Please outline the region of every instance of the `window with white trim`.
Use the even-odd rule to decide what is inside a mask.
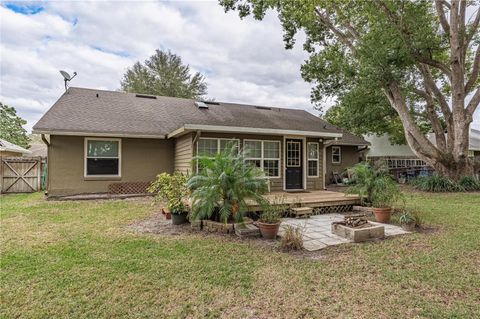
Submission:
[[[341,147],[339,146],[332,146],[332,163],[335,164],[340,164],[341,162]]]
[[[85,138],[85,176],[120,176],[121,174],[120,164],[121,152],[121,139],[90,138]]]
[[[307,144],[307,156],[308,164],[307,162],[308,167],[307,174],[308,172],[308,177],[317,177],[319,176],[318,172],[319,168],[319,144],[314,142],[310,142],[308,143]]]
[[[244,146],[246,161],[259,168],[262,169],[267,177],[280,177],[280,141],[254,140],[244,140]]]
[[[239,139],[230,139],[220,138],[222,139],[214,138],[199,138],[197,145],[197,155],[201,156],[214,157],[218,153],[227,149],[234,146],[238,152],[239,146]]]

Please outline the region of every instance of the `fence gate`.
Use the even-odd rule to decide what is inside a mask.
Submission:
[[[1,193],[26,193],[39,191],[41,188],[41,170],[42,162],[40,158],[12,157],[1,157],[0,173]]]

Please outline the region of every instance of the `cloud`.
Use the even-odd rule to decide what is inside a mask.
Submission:
[[[310,103],[310,86],[301,79],[299,67],[308,58],[301,46],[303,35],[299,35],[298,45],[292,50],[284,50],[282,29],[277,16],[270,11],[262,22],[249,17],[242,21],[235,12],[225,13],[217,2],[192,1],[172,2],[116,2],[112,1],[82,2],[53,1],[49,2],[21,2],[4,3],[0,8],[1,52],[0,73],[1,77],[0,100],[17,108],[19,114],[28,121],[28,130],[41,117],[63,92],[63,82],[58,70],[75,71],[79,74],[71,83],[75,86],[114,90],[119,88],[119,82],[125,70],[135,62],[147,59],[157,48],[168,49],[177,54],[194,70],[206,75],[209,97],[221,101],[300,108],[316,113]]]

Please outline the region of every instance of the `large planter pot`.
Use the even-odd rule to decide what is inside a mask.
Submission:
[[[277,236],[279,230],[280,222],[272,224],[268,223],[257,222],[257,225],[263,238],[268,239],[275,239]]]
[[[182,212],[184,213],[172,213],[172,224],[177,225],[183,224],[187,222],[187,212]]]
[[[401,225],[402,229],[404,229],[406,231],[413,232],[415,228],[416,224],[415,222],[412,222],[404,224]]]
[[[392,208],[390,207],[377,208],[373,207],[373,211],[376,221],[382,223],[389,223],[390,221],[391,216],[392,212]]]

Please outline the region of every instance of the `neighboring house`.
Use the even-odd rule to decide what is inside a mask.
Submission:
[[[30,153],[27,155],[25,156],[32,157],[40,157],[43,159],[47,158],[47,146],[44,144],[31,144],[29,149]]]
[[[3,157],[20,157],[31,153],[32,152],[15,144],[9,142],[3,139],[0,139],[0,156]]]
[[[374,161],[382,160],[386,162],[390,169],[395,170],[399,170],[413,168],[422,168],[427,167],[427,164],[416,156],[408,145],[392,145],[387,134],[379,136],[373,135],[367,135],[364,137],[371,145],[366,154],[367,159]],[[471,128],[470,132],[469,151],[469,156],[475,158],[476,162],[480,162],[480,130]],[[433,134],[430,134],[426,137],[435,144],[435,138]]]
[[[48,158],[48,195],[53,196],[86,193],[107,192],[114,183],[130,184],[153,181],[158,173],[177,170],[187,174],[196,169],[193,159],[197,154],[212,155],[232,144],[251,150],[248,161],[265,171],[270,183],[270,191],[324,189],[327,167],[358,162],[358,153],[348,150],[368,143],[361,139],[340,144],[345,134],[338,128],[303,110],[213,102],[201,102],[188,99],[78,88],[69,88],[33,128],[33,133],[49,135]],[[338,155],[329,156],[327,148],[333,149],[336,142],[340,148],[340,163],[329,163],[333,157],[338,162]]]

